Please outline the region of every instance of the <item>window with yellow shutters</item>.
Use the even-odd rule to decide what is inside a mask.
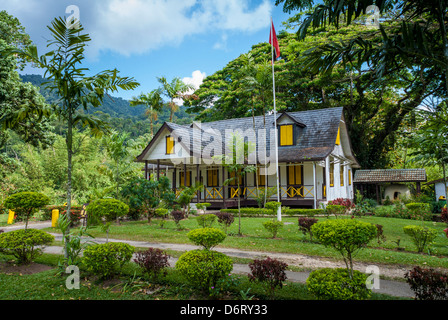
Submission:
[[[170,136],[167,136],[166,139],[166,154],[174,154],[174,138]]]
[[[280,146],[289,146],[293,145],[293,125],[284,125],[280,126]]]
[[[207,186],[212,187],[217,187],[218,185],[218,169],[207,170]]]
[[[184,185],[184,172],[180,172],[180,184],[181,188],[183,186],[190,187],[191,185],[191,171],[187,171],[186,178],[186,182]]]
[[[288,184],[291,185],[302,185],[302,165],[292,165],[288,166]]]

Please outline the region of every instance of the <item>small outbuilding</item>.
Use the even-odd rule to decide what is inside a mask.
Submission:
[[[359,190],[362,195],[368,197],[375,196],[377,201],[379,204],[388,197],[391,200],[399,199],[397,198],[404,195],[411,196],[411,191],[406,184],[409,183],[416,183],[416,192],[420,194],[421,187],[421,183],[427,180],[426,172],[425,169],[375,169],[373,170],[358,170],[355,172],[354,183],[355,189]]]
[[[427,185],[431,185],[434,184],[435,190],[435,200],[438,201],[442,201],[446,200],[448,183],[444,184],[444,179],[442,178],[443,179],[434,180],[427,183]]]

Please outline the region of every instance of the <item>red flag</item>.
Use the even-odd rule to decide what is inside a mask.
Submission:
[[[280,50],[278,41],[275,30],[274,26],[273,21],[271,21],[272,23],[269,40],[269,42],[274,48],[274,61],[276,61],[279,56],[280,58]]]

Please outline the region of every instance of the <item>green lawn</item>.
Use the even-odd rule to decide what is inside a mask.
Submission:
[[[431,248],[430,253],[418,254],[411,240],[403,231],[403,226],[414,224],[422,224],[422,221],[366,216],[358,219],[375,224],[382,224],[386,241],[379,244],[376,240],[372,241],[366,249],[362,250],[356,255],[355,260],[367,262],[406,265],[410,266],[417,265],[423,266],[448,268],[448,239],[443,231],[446,227],[445,223],[423,222],[424,225],[439,230],[439,235]],[[339,254],[332,249],[323,246],[316,242],[310,242],[308,237],[299,232],[297,218],[287,217],[283,218],[284,226],[278,234],[276,239],[272,239],[270,234],[265,230],[262,224],[267,218],[243,217],[241,225],[243,236],[237,236],[238,230],[238,219],[236,218],[234,224],[228,229],[229,235],[219,247],[235,248],[254,251],[266,251],[288,253],[295,253],[336,259],[340,259]],[[143,241],[162,243],[191,243],[188,239],[187,235],[190,230],[199,227],[193,215],[189,219],[181,221],[182,230],[177,230],[175,223],[169,220],[162,229],[155,218],[150,225],[146,221],[133,221],[111,226],[109,237],[115,239]],[[93,228],[90,233],[95,237],[106,237],[105,233],[101,232],[100,228]],[[394,242],[400,237],[400,247],[405,248],[405,251],[396,251],[397,244]],[[59,232],[54,228],[48,228],[46,232]],[[220,227],[216,223],[214,227]],[[324,217],[320,219],[328,219]]]

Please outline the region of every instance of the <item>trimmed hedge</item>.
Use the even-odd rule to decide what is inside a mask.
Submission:
[[[364,274],[356,270],[353,271],[353,279],[350,278],[348,270],[340,268],[333,269],[329,268],[324,268],[322,269],[313,271],[307,279],[306,284],[309,291],[320,300],[368,300],[371,296],[371,290],[367,289],[366,285],[367,275]]]

